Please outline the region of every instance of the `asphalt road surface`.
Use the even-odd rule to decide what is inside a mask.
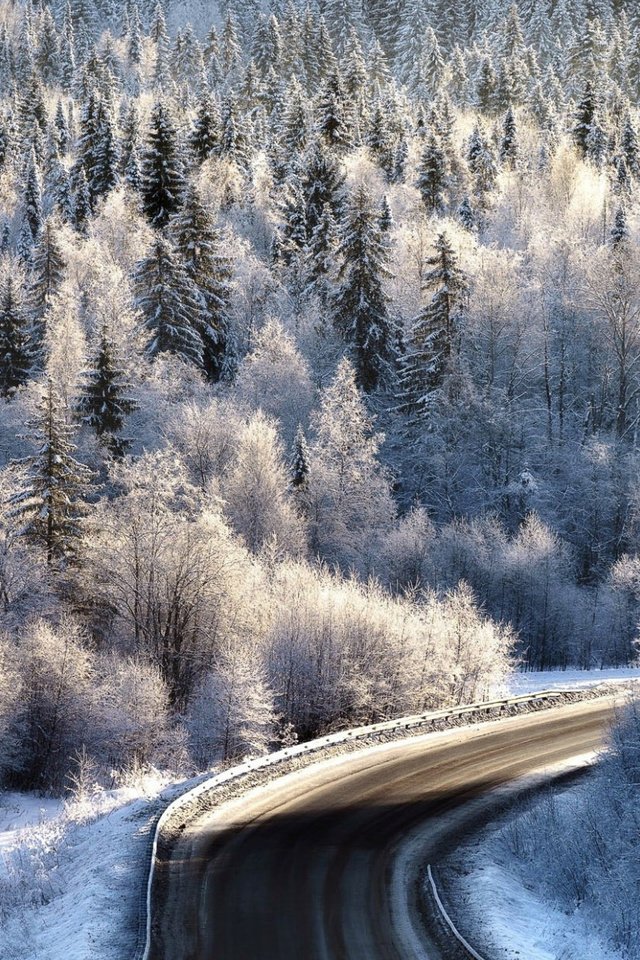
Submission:
[[[154,904],[154,937],[150,960],[424,960],[456,960],[463,955],[424,905],[418,869],[454,847],[462,832],[497,803],[495,788],[537,771],[556,772],[564,761],[576,761],[600,748],[615,708],[612,699],[599,699],[450,732],[398,741],[322,762],[272,781],[189,826],[172,849],[169,861],[158,865],[159,888]],[[412,855],[408,854],[408,838],[413,837]]]

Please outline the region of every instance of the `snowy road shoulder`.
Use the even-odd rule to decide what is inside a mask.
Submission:
[[[154,820],[174,791],[162,777],[149,777],[135,786],[104,792],[89,800],[68,805],[27,795],[0,793],[0,935],[2,960],[119,960],[129,955],[137,937],[139,891],[148,867],[147,851]]]

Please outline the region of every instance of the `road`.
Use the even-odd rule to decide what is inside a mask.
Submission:
[[[169,861],[158,866],[160,884],[155,906],[152,960],[457,960],[459,955],[421,903],[418,865],[433,862],[495,801],[495,787],[590,754],[600,747],[615,708],[612,699],[599,699],[455,731],[397,741],[319,763],[251,791],[189,827],[173,847]]]

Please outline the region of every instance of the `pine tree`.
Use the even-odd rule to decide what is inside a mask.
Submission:
[[[38,169],[35,154],[33,149],[27,164],[25,181],[22,196],[23,219],[29,228],[33,243],[38,239],[42,225],[42,193]]]
[[[80,536],[79,520],[84,511],[84,503],[91,472],[74,458],[75,448],[72,437],[72,431],[66,419],[63,404],[50,379],[44,389],[34,418],[30,423],[30,438],[36,447],[36,453],[15,463],[24,473],[23,487],[11,499],[14,514],[23,520],[23,533],[43,549],[49,565],[62,564],[74,558]]]
[[[611,244],[614,250],[617,250],[625,245],[629,239],[629,231],[626,213],[624,207],[619,207],[616,213],[613,227],[611,231]]]
[[[305,202],[305,217],[308,237],[312,236],[322,216],[326,205],[330,208],[332,215],[337,219],[341,217],[344,197],[345,174],[335,157],[318,141],[312,144],[303,158],[300,180]]]
[[[573,128],[573,139],[583,159],[587,156],[590,135],[591,135],[596,113],[596,103],[592,85],[588,81],[583,95],[576,112],[575,124]]]
[[[463,227],[470,232],[473,232],[477,226],[477,221],[475,213],[469,197],[465,196],[460,204],[458,211],[458,218]]]
[[[638,138],[636,130],[629,114],[627,114],[624,121],[620,143],[620,147],[628,170],[632,177],[636,179],[640,179],[640,152],[638,144]]]
[[[339,285],[333,300],[335,326],[351,346],[359,384],[367,392],[374,390],[383,381],[388,379],[393,352],[393,332],[388,310],[389,299],[384,290],[384,282],[390,275],[388,268],[388,252],[380,231],[378,215],[364,186],[358,186],[354,192],[347,209],[342,242],[338,254],[341,264],[338,275]]]
[[[434,134],[430,135],[423,150],[417,170],[418,176],[416,184],[426,208],[430,213],[440,212],[444,207],[446,200],[447,174],[446,169],[446,157]]]
[[[198,329],[202,342],[202,366],[208,378],[215,383],[221,378],[225,365],[225,359],[229,344],[229,322],[231,298],[232,264],[230,259],[225,253],[223,239],[202,202],[194,186],[190,185],[186,190],[183,208],[172,223],[172,231],[187,274],[194,286],[201,301],[201,317]]]
[[[400,408],[412,417],[420,420],[428,415],[433,393],[442,387],[446,377],[451,371],[453,359],[458,349],[460,313],[467,290],[467,281],[458,264],[458,259],[446,234],[442,232],[435,243],[435,254],[427,261],[432,268],[423,281],[424,292],[432,292],[431,300],[416,318],[408,334],[406,352],[402,359],[400,381]]]
[[[175,128],[169,116],[168,110],[162,102],[158,102],[153,109],[147,141],[142,160],[142,204],[144,212],[153,226],[164,227],[180,207],[184,187],[183,170]]]
[[[189,146],[197,162],[202,163],[219,152],[221,139],[221,119],[219,110],[212,100],[209,94],[205,92],[199,100],[194,125],[189,138]]]
[[[31,343],[29,328],[29,319],[24,306],[21,282],[15,275],[15,269],[6,276],[0,296],[0,394],[5,397],[11,397],[18,388],[28,380],[32,364]]]
[[[88,225],[91,218],[91,200],[89,188],[84,168],[80,168],[76,176],[76,182],[73,194],[73,220],[75,228],[80,235],[85,236],[88,231]]]
[[[518,156],[518,140],[517,127],[513,108],[509,107],[503,123],[503,129],[500,144],[500,159],[503,164],[511,169],[515,167]]]
[[[307,248],[307,261],[306,290],[307,296],[316,296],[322,305],[326,305],[330,297],[331,281],[336,268],[337,234],[337,225],[329,204],[325,204],[320,218],[312,232]]]
[[[31,333],[33,362],[36,369],[44,369],[45,353],[46,314],[55,295],[62,285],[67,265],[59,242],[55,222],[49,217],[45,222],[39,239],[33,251],[29,280],[28,295],[29,312],[32,318],[32,328]]]
[[[293,450],[290,466],[291,484],[294,489],[299,490],[304,490],[307,486],[309,470],[309,453],[307,443],[302,425],[299,425],[294,441]]]
[[[159,235],[155,239],[148,255],[137,264],[134,278],[137,292],[137,303],[144,317],[144,325],[150,336],[146,351],[148,357],[155,358],[161,353],[169,352],[189,362],[201,365],[204,346],[198,330],[201,323],[201,305],[194,287],[171,245],[163,236]]]
[[[353,143],[350,114],[347,95],[339,68],[336,68],[328,77],[323,87],[318,100],[316,110],[316,128],[329,147],[345,150],[350,148]]]
[[[125,452],[129,442],[118,435],[123,429],[126,419],[137,407],[136,401],[130,396],[131,386],[127,378],[114,340],[104,325],[102,329],[97,347],[89,362],[89,366],[78,402],[78,410],[82,417],[83,422],[93,430],[104,445],[113,455],[120,456]]]

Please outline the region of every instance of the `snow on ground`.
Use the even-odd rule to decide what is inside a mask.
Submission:
[[[465,924],[469,920],[469,929],[480,929],[484,931],[485,942],[481,945],[469,935],[470,943],[492,960],[601,960],[620,960],[620,955],[598,940],[593,931],[579,914],[567,915],[539,897],[524,885],[513,863],[499,857],[493,847],[479,842],[471,859],[472,871],[459,880],[465,902]]]
[[[136,940],[140,894],[144,887],[152,825],[168,800],[187,784],[166,788],[167,778],[159,775],[144,778],[135,784],[69,804],[24,795],[0,793],[0,915],[0,957],[4,960],[120,960],[129,955]]]
[[[567,690],[591,687],[604,682],[626,682],[630,680],[640,680],[640,666],[633,667],[598,670],[578,670],[574,669],[551,671],[537,671],[519,672],[512,675],[505,685],[504,691],[507,695],[516,696],[534,692],[559,689]]]

